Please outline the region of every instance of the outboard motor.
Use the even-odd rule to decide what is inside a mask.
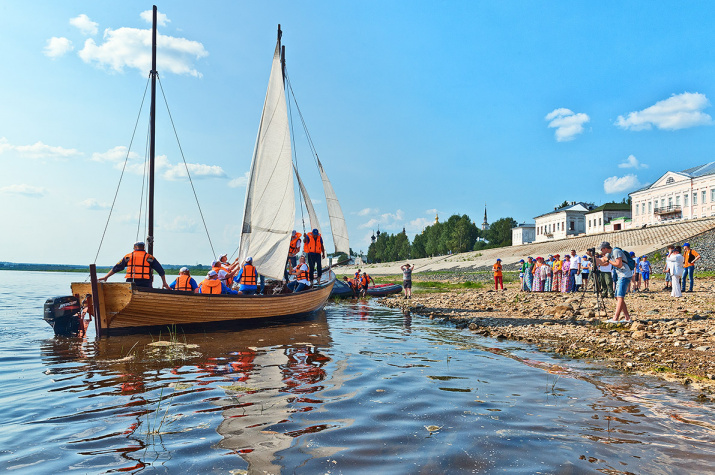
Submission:
[[[74,296],[63,296],[48,298],[44,305],[44,320],[54,329],[55,335],[70,336],[77,335],[81,327],[81,306],[78,298]]]

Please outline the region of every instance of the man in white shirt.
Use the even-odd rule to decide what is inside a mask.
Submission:
[[[569,278],[571,286],[571,292],[575,293],[578,289],[576,285],[575,279],[576,275],[581,273],[581,258],[577,254],[575,250],[571,250]]]
[[[634,271],[628,265],[626,253],[622,249],[614,248],[608,242],[604,242],[600,245],[603,258],[597,258],[597,265],[604,266],[611,264],[614,268],[618,277],[615,291],[616,303],[615,313],[613,319],[609,320],[609,323],[618,323],[621,312],[625,317],[624,322],[629,322],[631,321],[625,301],[625,297]]]
[[[614,298],[612,271],[613,265],[609,263],[607,265],[599,266],[599,278],[601,289],[601,294],[603,298]],[[600,254],[596,257],[602,257]]]

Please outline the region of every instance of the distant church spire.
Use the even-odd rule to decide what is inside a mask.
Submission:
[[[487,213],[486,202],[485,205],[484,220],[481,227],[481,229],[485,231],[489,229],[489,224],[487,218]]]

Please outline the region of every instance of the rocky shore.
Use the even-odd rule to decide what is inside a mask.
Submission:
[[[467,328],[474,333],[495,338],[516,340],[534,344],[545,351],[550,351],[576,358],[589,358],[606,360],[608,365],[623,370],[655,375],[671,381],[677,381],[703,391],[703,397],[711,398],[715,391],[715,278],[696,280],[696,290],[677,300],[662,290],[662,282],[653,282],[655,291],[629,294],[626,299],[633,321],[629,324],[609,324],[604,321],[613,316],[615,299],[605,299],[606,311],[597,309],[597,302],[593,294],[529,293],[517,291],[518,284],[509,284],[503,292],[490,289],[461,290],[432,294],[415,294],[411,300],[404,300],[401,295],[387,297],[380,300],[386,306],[401,309],[462,328]]]

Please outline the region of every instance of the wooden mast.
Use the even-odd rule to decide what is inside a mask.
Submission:
[[[156,79],[157,75],[156,58],[157,22],[157,8],[154,4],[153,9],[152,44],[152,67],[150,72],[151,82],[150,122],[150,147],[149,154],[150,160],[148,202],[148,221],[147,252],[153,255],[154,233],[154,183],[155,161],[155,142],[156,98]]]

